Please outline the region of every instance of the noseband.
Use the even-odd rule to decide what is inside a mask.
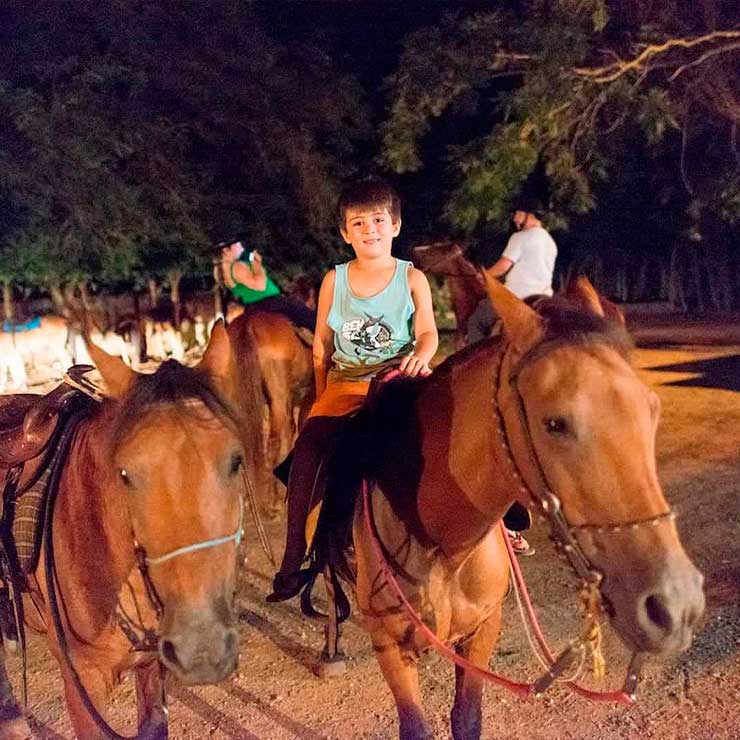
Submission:
[[[137,566],[141,574],[146,589],[147,595],[150,600],[159,619],[163,614],[163,606],[149,573],[149,566],[159,565],[185,554],[211,548],[232,542],[238,547],[243,535],[244,506],[241,494],[239,500],[239,519],[237,528],[232,535],[202,541],[175,549],[163,555],[153,558],[147,556],[145,548],[141,545],[135,534],[133,534],[134,549]]]

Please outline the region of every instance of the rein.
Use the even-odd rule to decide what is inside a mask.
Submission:
[[[535,502],[549,526],[551,538],[558,553],[565,557],[582,583],[581,595],[588,627],[583,637],[571,641],[568,647],[556,658],[550,650],[540,628],[519,566],[502,522],[500,524],[507,549],[518,602],[522,593],[526,607],[526,615],[532,627],[538,644],[549,666],[546,673],[533,683],[520,683],[474,665],[451,649],[423,622],[403,592],[384,553],[372,512],[372,503],[367,481],[363,481],[362,488],[365,524],[376,556],[387,581],[401,601],[409,617],[435,650],[457,665],[489,682],[500,685],[521,696],[541,696],[579,656],[583,659],[588,648],[592,652],[595,669],[604,669],[600,650],[600,627],[598,619],[601,612],[600,586],[604,575],[595,568],[579,544],[575,533],[588,530],[604,533],[615,533],[625,530],[635,530],[644,526],[655,526],[675,518],[675,514],[670,510],[649,518],[609,525],[584,524],[575,526],[569,524],[563,512],[560,500],[552,491],[534,444],[523,398],[517,384],[518,377],[523,369],[559,348],[573,344],[563,340],[547,340],[535,346],[516,363],[509,377],[509,384],[515,396],[517,412],[529,458],[534,465],[538,486],[534,488],[528,485],[514,456],[506,430],[506,426],[497,398],[501,383],[505,350],[501,352],[496,372],[493,400],[499,443],[519,492]],[[594,691],[581,686],[573,680],[565,680],[566,685],[574,692],[593,701],[604,701],[628,704],[634,703],[640,669],[646,657],[644,653],[636,652],[632,657],[621,691]],[[593,335],[592,341],[604,341],[597,335]]]

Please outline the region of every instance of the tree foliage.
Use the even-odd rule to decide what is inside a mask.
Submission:
[[[328,54],[309,42],[287,48],[269,34],[256,6],[235,0],[139,2],[135,0],[96,1],[48,0],[32,4],[14,0],[0,11],[0,37],[5,51],[0,64],[0,272],[29,283],[90,279],[113,281],[164,277],[173,270],[187,271],[207,263],[202,256],[212,242],[238,234],[254,240],[272,262],[287,263],[309,258],[330,259],[334,245],[331,212],[338,181],[358,139],[366,135],[364,106],[358,85],[335,72]]]
[[[419,30],[407,38],[398,69],[388,81],[390,110],[384,129],[384,162],[397,173],[416,171],[428,164],[423,155],[425,138],[434,126],[448,131],[448,192],[445,217],[455,227],[469,233],[489,222],[502,221],[515,194],[537,182],[559,225],[594,208],[598,197],[620,181],[620,171],[636,150],[651,161],[671,161],[672,167],[658,187],[666,197],[671,183],[682,182],[685,200],[698,199],[729,219],[738,218],[738,168],[737,129],[740,122],[740,11],[737,4],[721,0],[650,2],[607,0],[531,0],[511,4],[498,12],[450,13],[438,26]]]

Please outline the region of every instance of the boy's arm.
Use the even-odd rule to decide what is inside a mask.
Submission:
[[[330,365],[334,346],[334,333],[327,323],[328,316],[332,306],[335,278],[335,270],[331,269],[325,276],[320,287],[318,300],[316,326],[314,334],[313,351],[313,359],[316,395],[317,399],[322,395],[326,387],[328,370]]]
[[[412,267],[409,273],[409,283],[412,299],[415,307],[414,324],[415,345],[412,353],[403,358],[399,368],[404,375],[414,376],[421,375],[428,375],[431,371],[429,364],[438,347],[438,334],[434,317],[431,291],[426,277],[422,271]]]

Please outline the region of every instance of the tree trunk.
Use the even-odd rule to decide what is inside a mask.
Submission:
[[[698,312],[703,312],[705,308],[702,282],[701,275],[701,268],[699,250],[695,248],[692,251],[692,262],[691,266],[695,289],[696,297],[696,308]]]
[[[179,331],[181,320],[181,308],[180,285],[182,277],[182,272],[178,269],[173,269],[168,272],[168,279],[170,283],[170,296],[173,308],[173,324],[175,329]]]
[[[680,249],[679,245],[674,245],[671,255],[668,285],[668,292],[669,302],[672,309],[676,309],[680,307],[681,310],[686,311],[687,309],[683,287],[683,282],[679,264],[679,255]]]
[[[138,292],[134,289],[133,296],[133,305],[134,309],[136,332],[132,337],[135,351],[138,355],[137,359],[139,363],[145,363],[147,359],[146,334],[143,316],[141,310],[140,297]]]
[[[15,311],[13,297],[12,282],[9,280],[3,280],[3,300],[4,316],[5,320],[11,323],[15,320]]]
[[[93,300],[90,295],[87,282],[83,280],[78,282],[77,286],[80,296],[82,304],[85,310],[89,312],[93,309]]]
[[[59,283],[54,282],[49,285],[49,293],[55,308],[58,313],[66,318],[69,318],[69,312],[65,298]]]
[[[150,305],[150,309],[155,309],[159,301],[160,289],[155,278],[148,278],[147,283],[149,294]]]

